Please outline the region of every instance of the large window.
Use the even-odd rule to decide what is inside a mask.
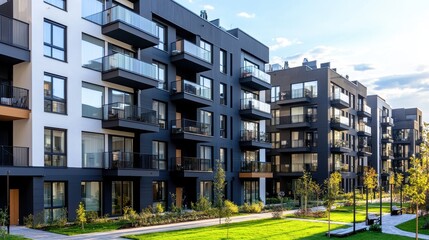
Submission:
[[[66,10],[66,0],[44,0],[44,2],[54,6],[63,10]]]
[[[44,133],[44,165],[47,167],[53,166],[58,167],[63,167],[67,166],[66,157],[66,130],[62,129],[57,129],[45,128]]]
[[[275,102],[280,100],[280,86],[273,86],[271,89],[271,102]]]
[[[131,181],[112,181],[112,206],[112,215],[119,215],[123,214],[123,209],[126,207],[133,207],[133,182]]]
[[[47,112],[66,114],[66,78],[46,73],[45,72],[44,79],[44,111]]]
[[[212,113],[207,111],[200,110],[200,114],[201,130],[204,134],[211,136],[212,136],[212,121],[213,123],[212,117]]]
[[[220,71],[221,73],[225,73],[226,75],[227,71],[227,55],[226,51],[222,50],[220,50],[219,61],[220,67]]]
[[[317,97],[318,88],[317,81],[309,81],[311,82],[298,83],[292,84],[291,87],[291,98],[296,98],[309,97],[313,98]]]
[[[244,181],[244,202],[249,203],[255,203],[260,201],[259,190],[259,182],[258,180],[254,180],[252,181]]]
[[[152,109],[157,112],[158,122],[160,128],[162,129],[166,129],[167,127],[167,117],[166,119],[167,113],[167,109],[166,103],[154,100],[152,104]]]
[[[113,103],[122,103],[130,105],[134,104],[133,103],[133,94],[131,93],[123,92],[118,90],[110,89],[110,98],[111,98],[110,102]]]
[[[83,82],[82,85],[82,116],[85,117],[100,119],[102,118],[102,107],[104,103],[104,87],[91,84]]]
[[[103,157],[105,150],[105,143],[104,138],[105,140],[104,134],[91,133],[87,132],[82,132],[82,167],[87,168],[102,168],[103,166]]]
[[[201,181],[200,184],[200,197],[204,197],[208,199],[209,201],[213,201],[213,182],[211,181]]]
[[[200,76],[199,83],[201,85],[207,89],[204,89],[204,94],[200,94],[206,98],[211,99],[212,99],[212,79],[207,78],[202,76]]]
[[[158,31],[159,44],[155,47],[157,48],[164,51],[167,51],[168,47],[167,49],[167,27],[159,23],[156,23],[157,33]]]
[[[44,24],[44,55],[58,60],[65,61],[66,59],[66,27],[57,23],[50,21],[45,19]]]
[[[84,0],[86,1],[82,1],[82,9],[81,7],[82,13],[82,17],[86,17],[94,14],[99,13],[104,10],[104,4],[105,0]]]
[[[156,158],[159,162],[159,169],[162,170],[166,170],[167,166],[167,154],[166,156],[167,150],[167,143],[165,142],[156,141],[152,141],[152,153]]]
[[[205,41],[201,40],[200,39],[200,44],[199,42],[200,47],[206,50],[207,50],[208,54],[208,56],[203,58],[206,59],[210,60],[211,63],[212,61],[212,55],[211,57],[212,51],[212,45],[209,43]]]
[[[157,62],[153,62],[153,65],[156,66],[157,71],[156,74],[157,78],[159,82],[158,83],[158,87],[159,89],[168,90],[167,75],[167,66],[164,64]]]
[[[104,45],[104,41],[85,34],[82,34],[82,52],[81,50],[82,65],[91,69],[96,69],[101,71],[102,69],[102,63],[101,59],[104,55],[105,54]]]
[[[81,182],[81,200],[84,204],[85,210],[88,212],[94,212],[98,213],[99,216],[101,212],[101,182]]]
[[[153,201],[154,204],[158,203],[162,204],[165,209],[167,206],[167,191],[166,182],[164,181],[153,181],[152,183]]]
[[[45,222],[53,221],[63,217],[67,217],[66,214],[67,214],[64,208],[66,207],[66,197],[65,195],[66,191],[64,182],[44,182],[44,218]]]

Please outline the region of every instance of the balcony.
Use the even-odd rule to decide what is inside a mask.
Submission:
[[[332,106],[336,108],[341,109],[349,108],[349,98],[346,94],[339,92],[334,92],[332,96],[331,103]]]
[[[394,150],[382,150],[381,154],[382,160],[393,159],[395,158],[393,151]]]
[[[280,118],[279,125],[276,126],[277,129],[281,129],[300,128],[309,128],[313,125],[311,124],[316,121],[316,116],[314,115],[300,114],[302,115],[282,116]]]
[[[0,145],[0,166],[3,167],[28,167],[29,165],[29,148],[25,147],[20,147],[6,146]]]
[[[156,66],[125,55],[120,53],[117,53],[97,59],[96,59],[87,64],[85,64],[82,66],[98,71],[102,72],[102,80],[120,85],[138,89],[144,89],[153,88],[157,87],[159,82],[157,74],[158,74],[158,70]]]
[[[157,156],[150,155],[138,153],[129,152],[113,151],[115,152],[93,153],[95,156],[99,156],[102,154],[104,156],[97,159],[104,159],[103,166],[103,174],[106,176],[125,176],[148,177],[158,177],[159,173],[160,165]]]
[[[239,178],[271,178],[273,177],[272,164],[269,162],[249,161],[242,161],[241,163],[241,167],[239,175]]]
[[[384,126],[394,126],[394,122],[392,118],[390,117],[383,116],[381,119],[381,124]]]
[[[367,146],[363,147],[359,147],[358,150],[358,156],[367,157],[367,156],[371,156],[372,154],[372,150],[370,146]]]
[[[245,67],[241,67],[241,75],[240,80],[239,80],[241,85],[256,91],[268,90],[271,89],[271,82],[270,75],[259,69],[253,66],[249,66]]]
[[[242,130],[240,136],[241,136],[240,141],[240,147],[247,149],[267,149],[271,148],[271,143],[270,143],[267,135],[263,132],[254,131],[250,130]]]
[[[245,118],[253,120],[266,120],[271,119],[270,106],[269,104],[260,101],[255,99],[247,98],[249,99],[241,99],[241,102],[240,115]]]
[[[0,84],[0,121],[10,121],[24,119],[28,119],[30,111],[28,105],[28,95],[29,91],[26,89],[11,86]]]
[[[171,62],[175,64],[179,68],[192,72],[201,72],[209,70],[212,68],[212,59],[211,52],[196,45],[186,40],[179,40],[171,44]]]
[[[394,142],[398,144],[410,144],[411,142],[411,137],[408,135],[396,135],[394,138]]]
[[[308,153],[316,150],[317,145],[315,141],[304,139],[299,139],[297,140],[293,140],[286,144],[281,146],[279,149],[275,149],[280,153]]]
[[[102,127],[108,129],[145,133],[153,132],[158,132],[159,130],[157,115],[156,111],[151,110],[142,108],[134,105],[130,105],[123,103],[113,103],[109,104],[103,105],[103,114]]]
[[[29,39],[29,25],[24,22],[4,16],[0,15],[0,63],[10,65],[8,64],[14,65],[23,62],[30,62]]]
[[[360,117],[371,117],[371,108],[365,104],[358,106],[357,116],[358,115]]]
[[[95,14],[85,17],[88,20],[102,26],[102,34],[108,36],[125,43],[129,44],[138,48],[146,48],[154,46],[158,44],[159,40],[156,25],[155,23],[124,7],[118,5]]]
[[[351,152],[351,148],[349,147],[349,143],[347,141],[343,140],[335,140],[335,143],[332,145],[331,143],[331,153],[347,153]]]
[[[389,133],[383,133],[382,136],[381,141],[382,139],[382,143],[392,143],[394,142],[391,134]]]
[[[207,176],[207,174],[213,174],[213,163],[212,159],[206,159],[191,157],[175,157],[177,158],[172,158],[173,163],[174,162],[172,170],[174,174],[179,176],[180,177],[198,177]]]
[[[213,135],[212,134],[212,128],[211,124],[199,122],[193,120],[183,119],[176,120],[171,120],[171,129],[172,139],[179,140],[185,140],[197,142],[206,142],[211,140]]]
[[[357,132],[358,136],[363,136],[370,137],[371,135],[371,130],[372,130],[370,126],[368,126],[365,124],[359,124],[358,126],[358,130]]]
[[[349,124],[349,118],[342,116],[334,116],[336,117],[332,117],[331,120],[330,124],[331,128],[340,131],[348,130],[350,129]]]
[[[280,94],[280,100],[276,102],[277,104],[281,106],[290,104],[294,104],[311,103],[313,99],[317,98],[317,94],[312,92],[308,89],[307,89],[301,88],[303,89],[295,89],[291,91],[282,91]]]
[[[171,100],[178,104],[182,104],[188,106],[192,106],[197,108],[210,106],[213,104],[212,97],[212,89],[208,87],[203,86],[187,80],[176,81],[171,83]]]

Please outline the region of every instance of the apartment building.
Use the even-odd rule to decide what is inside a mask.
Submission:
[[[342,187],[346,192],[351,189],[360,169],[367,164],[367,158],[372,154],[367,139],[371,137],[371,129],[367,120],[371,117],[371,109],[366,105],[367,89],[357,81],[352,81],[336,72],[336,69],[331,68],[329,63],[322,63],[319,68],[316,61],[308,61],[304,59],[302,66],[289,68],[285,63],[286,68],[270,71],[272,87],[266,98],[271,101],[271,121],[267,122],[267,131],[270,135],[272,148],[267,154],[267,158],[275,167],[274,178],[267,181],[267,191],[272,197],[281,190],[290,196],[294,193],[294,182],[302,175],[304,170],[310,172],[315,180],[322,184],[332,171],[340,171],[343,177]]]
[[[371,124],[370,124],[372,135],[369,143],[373,154],[368,159],[368,165],[374,168],[381,179],[382,186],[384,187],[388,186],[389,175],[393,173],[392,162],[394,158],[393,149],[393,142],[392,127],[395,125],[392,117],[392,108],[386,101],[386,100],[377,95],[371,95],[367,97],[368,106],[371,108]],[[363,187],[363,179],[359,178],[359,185]]]
[[[28,214],[43,214],[45,220],[56,219],[66,207],[69,219],[73,219],[79,202],[84,202],[86,210],[114,216],[121,215],[124,207],[130,206],[138,210],[159,202],[167,207],[173,202],[187,208],[201,196],[213,198],[213,175],[217,158],[223,163],[227,178],[226,197],[238,203],[265,200],[265,178],[272,177],[270,166],[265,163],[265,149],[271,146],[265,136],[265,120],[270,119],[270,105],[265,103],[265,90],[271,89],[270,76],[262,71],[268,60],[268,47],[239,29],[226,30],[220,26],[219,20],[208,21],[206,14],[196,15],[174,1],[166,0],[113,1],[109,0],[6,0],[0,2],[0,80],[0,207],[5,206],[7,201],[6,182],[9,178],[11,223],[19,225]]]
[[[420,145],[423,141],[422,132],[423,132],[423,128],[422,111],[417,108],[399,108],[397,109],[393,109],[392,116],[394,121],[393,132],[393,162],[392,166],[394,171],[403,173],[407,172],[410,165],[410,157],[414,155],[414,156],[418,156],[420,152]]]

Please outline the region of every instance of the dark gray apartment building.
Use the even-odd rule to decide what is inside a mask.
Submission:
[[[343,177],[342,188],[348,192],[352,187],[352,183],[357,180],[357,174],[367,162],[367,158],[372,154],[368,141],[371,136],[371,129],[367,120],[371,117],[371,110],[366,103],[367,91],[366,87],[356,81],[352,81],[336,72],[335,69],[330,68],[330,63],[323,63],[318,67],[316,61],[309,62],[305,60],[302,66],[277,70],[270,72],[272,86],[271,91],[267,93],[267,98],[271,103],[271,121],[267,123],[267,131],[270,135],[272,148],[267,154],[267,158],[275,167],[273,180],[267,180],[267,192],[271,195],[283,191],[288,195],[292,195],[294,190],[294,181],[301,176],[304,170],[311,172],[314,179],[321,183],[334,171],[340,171]]]

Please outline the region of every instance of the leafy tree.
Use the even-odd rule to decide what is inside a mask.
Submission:
[[[77,223],[81,224],[81,228],[82,230],[84,229],[84,225],[87,221],[86,214],[83,202],[80,202],[78,208],[76,210],[76,219]]]
[[[317,188],[318,184],[313,181],[310,173],[305,171],[304,170],[303,175],[303,176],[298,179],[296,183],[295,190],[296,194],[301,197],[301,207],[304,212],[307,213],[308,205],[308,199],[311,194],[315,192],[313,191]]]
[[[218,210],[219,220],[219,224],[221,224],[221,221],[223,209],[223,203],[225,184],[226,184],[225,179],[225,172],[223,168],[222,163],[218,158],[216,161],[216,170],[214,176],[214,181],[213,186],[214,184],[214,190],[215,206]]]
[[[328,215],[328,237],[330,237],[330,212],[333,205],[336,199],[340,193],[340,184],[342,177],[340,173],[338,172],[333,172],[328,179],[325,180],[326,190],[327,188],[326,200]]]
[[[418,216],[419,204],[424,204],[426,199],[426,192],[429,188],[428,183],[429,185],[429,179],[427,171],[428,164],[427,161],[427,154],[423,154],[422,158],[410,157],[411,166],[408,170],[409,176],[409,183],[405,186],[404,191],[405,196],[409,197],[410,201],[416,206],[416,239],[418,239]]]
[[[364,173],[363,179],[363,183],[365,187],[366,191],[366,218],[368,218],[368,196],[369,190],[373,191],[377,186],[377,174],[374,168],[370,167],[371,168],[365,168]]]

